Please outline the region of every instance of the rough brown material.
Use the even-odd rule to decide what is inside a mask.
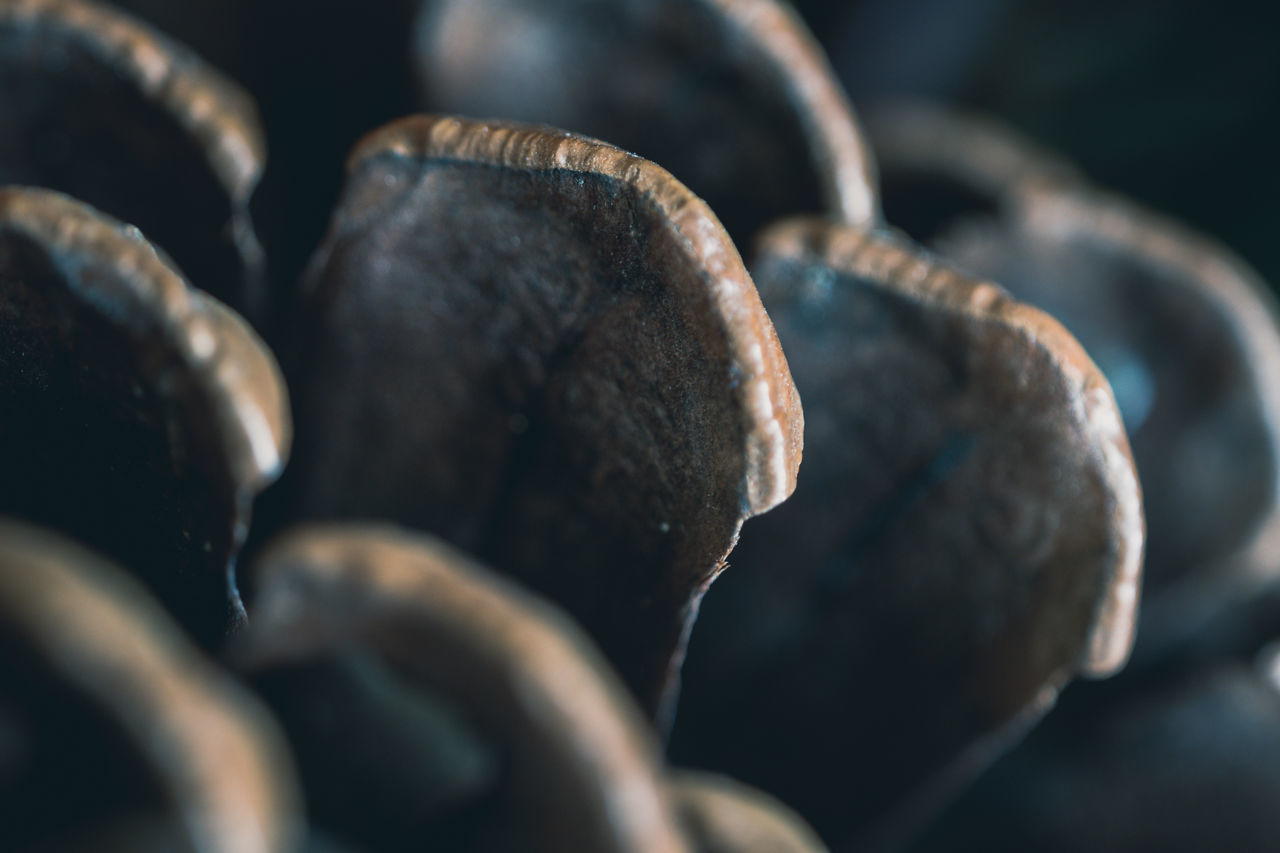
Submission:
[[[1010,298],[996,286],[963,278],[892,237],[802,219],[766,232],[755,273],[809,406],[807,445],[818,464],[802,470],[796,495],[779,509],[746,526],[731,569],[709,594],[694,634],[672,751],[679,763],[714,767],[776,794],[810,821],[836,847],[886,814],[918,806],[989,761],[1001,740],[1048,709],[1058,689],[1074,674],[1105,675],[1122,666],[1132,641],[1143,539],[1140,491],[1111,391],[1079,345],[1050,317]]]
[[[1164,591],[1184,581],[1230,581],[1224,560],[1238,556],[1245,569],[1276,565],[1277,496],[1280,485],[1280,345],[1274,301],[1254,272],[1222,247],[1186,229],[1087,186],[1073,170],[1005,129],[938,108],[902,106],[877,116],[872,126],[883,165],[886,207],[890,217],[957,265],[1000,282],[1016,296],[1049,311],[1078,337],[1110,379],[1126,422],[1147,498],[1146,511],[1151,534],[1147,560],[1148,591],[1158,603]],[[1198,584],[1185,598],[1204,598],[1208,591]]]
[[[107,7],[80,0],[11,0],[0,7],[0,184],[37,185],[67,193],[144,230],[198,285],[239,310],[256,312],[263,307],[263,256],[250,223],[247,204],[263,170],[265,151],[255,112],[246,95],[187,51],[142,24]]]
[[[294,388],[300,425],[294,488],[302,516],[383,518],[438,533],[555,600],[584,624],[644,703],[654,708],[667,686],[691,612],[734,541],[741,520],[775,505],[791,492],[801,452],[801,409],[775,334],[737,252],[706,206],[660,168],[607,145],[569,134],[505,125],[420,117],[400,121],[369,136],[353,154],[347,190],[306,284],[295,330]]]
[[[851,111],[819,47],[790,8],[773,0],[625,0],[600,4],[591,0],[433,0],[424,4],[418,30],[418,58],[430,109],[479,117],[535,121],[599,137],[663,165],[709,203],[741,246],[747,246],[762,226],[782,215],[829,211],[847,221],[863,225],[877,218],[871,168]]]
[[[55,536],[5,520],[0,523],[0,811],[0,848],[13,850],[124,849],[146,851],[198,850],[204,853],[273,853],[291,848],[297,817],[294,783],[276,731],[258,705],[200,655],[136,585],[111,565]]]
[[[407,690],[421,688],[425,700],[442,699],[502,757],[500,781],[477,801],[455,804],[453,814],[437,823],[424,803],[409,813],[387,815],[376,829],[384,835],[349,840],[383,849],[675,852],[687,849],[659,781],[656,747],[638,710],[584,636],[558,611],[431,538],[379,527],[353,525],[311,528],[292,533],[269,549],[254,568],[260,592],[239,658],[259,683],[303,665],[360,649],[385,662],[389,676]],[[348,776],[346,796],[355,802],[345,810],[386,807],[358,796],[384,787],[376,764],[368,777]],[[335,752],[353,748],[369,735],[355,727],[346,727],[325,746]],[[344,806],[316,809],[315,818],[341,837]],[[309,724],[295,716],[286,720],[293,738]],[[407,744],[424,734],[408,731]]]
[[[694,840],[699,853],[824,853],[827,849],[808,826],[796,815],[770,796],[721,776],[686,771],[675,775],[668,785],[678,804],[685,827]]]
[[[289,443],[290,421],[285,391],[272,357],[244,322],[213,299],[191,288],[139,233],[57,193],[13,188],[0,190],[0,512],[35,520],[73,535],[130,567],[204,644],[218,643],[236,609],[233,561],[246,532],[252,497],[279,474]]]

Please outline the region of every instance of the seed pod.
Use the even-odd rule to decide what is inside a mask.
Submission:
[[[300,425],[293,490],[304,518],[380,517],[439,534],[553,599],[582,623],[651,711],[668,688],[687,626],[702,591],[722,565],[743,518],[772,507],[791,492],[800,456],[802,415],[777,339],[736,251],[706,206],[658,167],[601,143],[559,132],[423,117],[399,121],[369,136],[352,155],[349,181],[328,238],[314,259],[297,318],[292,377]]]
[[[69,194],[143,230],[201,287],[239,310],[258,316],[265,299],[263,257],[249,218],[248,203],[264,167],[264,144],[253,105],[244,93],[183,48],[136,21],[105,6],[81,0],[15,0],[0,7],[0,183],[41,186]]]
[[[886,813],[906,822],[992,759],[1004,742],[1048,710],[1059,688],[1076,673],[1103,676],[1122,666],[1132,641],[1143,534],[1139,487],[1111,391],[1079,345],[1053,320],[990,285],[955,274],[896,238],[810,220],[781,223],[764,234],[755,273],[809,408],[807,445],[820,464],[801,472],[798,492],[785,505],[746,526],[731,567],[705,602],[692,643],[672,752],[678,763],[715,767],[775,794],[802,813],[834,848],[868,832],[898,829],[881,823]]]
[[[298,686],[296,675],[356,653],[379,661],[401,704],[415,704],[435,720],[405,715],[397,725],[402,743],[460,756],[490,749],[502,764],[500,776],[478,774],[453,789],[463,796],[449,801],[422,791],[397,790],[405,781],[383,776],[398,765],[393,756],[378,756],[361,776],[358,751],[370,738],[354,719],[333,720],[338,737],[307,739],[317,724],[296,712],[326,695],[323,690],[296,699],[292,709],[276,704],[300,753],[307,795],[331,790],[336,798],[312,803],[315,820],[338,837],[379,849],[486,850],[682,851],[686,849],[659,782],[656,751],[640,715],[589,643],[559,612],[431,538],[376,527],[352,525],[303,529],[275,543],[255,566],[259,594],[237,658],[267,692],[279,678]],[[345,767],[344,787],[330,786],[312,774]],[[452,724],[440,725],[442,707],[454,716]],[[333,754],[308,754],[307,742]],[[469,730],[479,738],[473,743],[456,737]],[[466,760],[448,764],[470,774]]]
[[[294,782],[274,728],[255,702],[193,649],[136,584],[111,565],[64,540],[26,526],[0,521],[0,773],[0,847],[6,850],[197,850],[203,853],[272,853],[291,849],[296,829]]]
[[[851,110],[820,49],[790,8],[773,0],[674,0],[600,3],[587,0],[429,0],[419,20],[417,57],[430,110],[538,122],[596,136],[663,165],[711,205],[739,245],[745,247],[763,225],[782,215],[828,211],[859,225],[876,219],[871,172]]]
[[[234,559],[247,528],[253,496],[278,475],[288,446],[290,423],[285,392],[272,357],[244,321],[210,297],[191,288],[138,232],[59,194],[38,190],[0,189],[0,471],[0,513],[32,519],[75,536],[129,567],[203,644],[217,644],[240,607],[234,585]]]

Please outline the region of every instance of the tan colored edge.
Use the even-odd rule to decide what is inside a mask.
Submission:
[[[1275,298],[1260,277],[1247,264],[1224,247],[1180,225],[1109,194],[1084,185],[1068,187],[1045,184],[1026,187],[1020,197],[1019,224],[1033,234],[1058,241],[1080,237],[1123,250],[1127,256],[1190,283],[1202,297],[1214,304],[1235,332],[1246,353],[1245,364],[1263,408],[1269,440],[1280,457],[1280,315]],[[1261,521],[1253,537],[1241,547],[1243,553],[1256,546],[1261,550],[1259,556],[1274,562],[1276,528],[1280,523],[1280,494],[1276,492],[1269,515]],[[1279,472],[1273,488],[1280,490]],[[1253,560],[1246,560],[1245,566],[1256,566]],[[1265,569],[1274,573],[1273,564]]]
[[[669,787],[693,836],[702,842],[701,846],[717,853],[731,851],[735,853],[825,853],[828,849],[803,819],[773,797],[723,776],[695,771],[682,771],[671,774]]]
[[[100,56],[113,67],[127,76],[148,99],[158,104],[200,142],[217,176],[234,200],[245,204],[261,177],[265,161],[265,141],[252,99],[237,85],[189,52],[139,21],[106,6],[84,0],[8,0],[0,5],[0,25],[59,28]]]
[[[169,342],[201,381],[213,404],[232,475],[240,486],[258,492],[280,475],[291,443],[292,425],[286,389],[278,367],[268,348],[243,320],[213,298],[191,287],[138,231],[60,193],[38,189],[9,187],[0,189],[0,228],[23,233],[40,245],[68,253],[101,259],[135,290],[138,300],[152,309]],[[86,287],[79,296],[91,302],[95,295]]]
[[[811,150],[825,180],[824,192],[839,218],[846,224],[869,227],[881,221],[879,194],[873,152],[853,110],[824,53],[803,22],[790,7],[775,0],[704,0],[756,44],[791,98],[802,122]]]
[[[885,104],[869,113],[867,125],[872,143],[882,163],[889,168],[921,169],[959,181],[986,195],[1007,200],[1025,186],[1040,184],[1068,184],[1082,180],[1076,168],[1002,124],[939,105],[902,101]]]
[[[1014,300],[995,284],[971,280],[933,261],[928,256],[882,236],[813,219],[795,219],[771,227],[761,239],[761,255],[816,261],[875,281],[894,282],[895,293],[979,321],[1001,323],[1046,355],[1061,373],[1069,386],[1080,391],[1081,408],[1071,411],[1082,433],[1093,440],[1096,457],[1113,500],[1114,522],[1120,541],[1106,592],[1099,606],[1080,666],[1083,674],[1100,678],[1122,668],[1132,648],[1138,604],[1145,528],[1140,487],[1128,442],[1110,386],[1078,342],[1052,317],[1029,305]]]
[[[123,726],[137,748],[156,768],[198,848],[209,853],[268,853],[288,849],[298,832],[298,798],[283,742],[269,717],[252,698],[205,660],[131,579],[106,562],[60,538],[23,525],[0,521],[0,615],[18,628],[61,677]]]
[[[301,528],[274,542],[253,567],[259,591],[244,661],[253,669],[311,653],[355,636],[375,644],[405,667],[438,680],[447,691],[466,691],[490,713],[499,714],[517,749],[532,749],[539,757],[539,773],[548,783],[565,786],[556,798],[575,805],[577,821],[586,820],[588,804],[612,829],[620,850],[681,852],[686,848],[659,780],[658,752],[643,718],[609,668],[576,626],[553,607],[513,584],[481,568],[433,537],[372,524],[344,524]],[[430,626],[431,643],[427,646],[407,635],[398,640],[387,635],[387,624]],[[537,745],[563,745],[550,753]]]
[[[563,171],[596,175],[621,181],[656,208],[708,281],[707,295],[725,322],[725,333],[742,378],[733,393],[750,420],[746,434],[748,464],[744,486],[748,511],[754,514],[770,509],[792,493],[802,452],[803,416],[799,399],[777,336],[735,246],[707,205],[659,166],[603,142],[562,131],[512,123],[475,121],[449,117],[413,116],[394,122],[368,134],[355,146],[347,165],[352,171],[364,160],[386,154],[414,159],[435,159],[478,163],[528,171]]]
[[[1280,312],[1270,291],[1254,270],[1225,247],[1177,223],[1095,187],[1070,164],[1004,125],[936,105],[900,103],[872,114],[871,132],[885,161],[928,168],[968,183],[1005,201],[1014,225],[1037,237],[1057,241],[1081,237],[1124,251],[1128,256],[1193,284],[1202,296],[1215,305],[1235,331],[1248,356],[1245,361],[1264,409],[1271,442],[1280,454]],[[1245,558],[1236,564],[1244,571],[1274,574],[1276,543],[1280,538],[1280,475],[1272,510],[1237,555]]]

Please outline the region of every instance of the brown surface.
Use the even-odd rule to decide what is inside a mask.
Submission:
[[[1184,228],[1084,185],[1067,167],[1004,128],[940,109],[918,106],[884,113],[873,124],[884,165],[886,204],[892,219],[960,266],[996,280],[1017,296],[1053,314],[1079,338],[1113,382],[1128,429],[1145,491],[1150,534],[1147,562],[1148,592],[1156,596],[1183,580],[1198,581],[1224,571],[1223,560],[1258,544],[1265,550],[1254,559],[1275,565],[1275,549],[1255,540],[1263,529],[1275,527],[1277,486],[1280,481],[1280,342],[1273,299],[1252,270],[1220,246]]]
[[[837,847],[888,813],[920,805],[984,765],[1004,739],[1045,711],[1060,687],[1074,674],[1106,675],[1123,664],[1132,640],[1143,537],[1140,493],[1110,389],[1076,342],[1055,321],[987,284],[967,279],[893,238],[803,219],[779,225],[766,233],[756,275],[807,402],[809,456],[822,462],[802,468],[796,495],[778,510],[746,525],[731,568],[710,592],[694,632],[672,748],[677,762],[722,770],[783,798]]]
[[[234,602],[228,602],[229,570],[246,531],[252,497],[279,474],[289,443],[290,423],[285,391],[272,357],[244,323],[210,298],[190,288],[139,233],[63,196],[44,191],[0,189],[0,484],[0,512],[31,519],[66,532],[106,552],[136,573],[202,643],[217,644],[226,630]]]
[[[676,0],[600,3],[589,0],[433,0],[424,4],[417,31],[418,57],[429,109],[478,117],[535,121],[595,136],[659,163],[706,200],[745,251],[761,226],[784,214],[827,212],[862,225],[876,219],[873,171],[846,100],[817,44],[788,6],[769,0]]]
[[[824,853],[827,849],[803,821],[772,797],[723,777],[703,773],[684,772],[676,774],[668,786],[677,802],[685,825],[700,853]]]
[[[187,849],[218,853],[265,853],[290,849],[297,821],[295,786],[276,731],[258,705],[196,652],[135,583],[97,557],[47,533],[7,521],[0,522],[0,714],[0,848],[18,852],[40,842],[40,850],[105,849],[118,842],[120,849],[165,851]]]
[[[707,208],[660,168],[601,143],[559,132],[422,117],[395,123],[367,137],[352,156],[350,180],[327,240],[313,261],[296,327],[292,378],[301,428],[293,474],[302,516],[384,518],[440,534],[557,601],[583,623],[646,705],[657,705],[692,608],[734,541],[740,520],[774,506],[791,492],[801,449],[802,413],[775,334],[733,246]]]
[[[36,185],[65,192],[142,229],[173,258],[194,283],[240,310],[260,311],[265,300],[262,253],[249,220],[247,204],[263,170],[265,151],[254,108],[246,95],[183,48],[145,26],[103,5],[77,0],[15,0],[0,8],[0,184]]]
[[[415,813],[386,815],[373,830],[386,835],[349,839],[383,849],[675,852],[686,849],[658,778],[657,751],[642,717],[586,638],[558,611],[430,537],[364,524],[303,529],[275,543],[254,567],[259,593],[239,657],[260,684],[304,665],[360,649],[383,661],[396,682],[442,700],[502,756],[501,782],[478,802],[456,804],[451,819],[434,823],[422,802]],[[346,811],[383,810],[381,768],[374,764],[367,777],[347,776]],[[325,744],[333,752],[357,748],[369,734],[342,721],[341,733]],[[318,808],[314,818],[340,837],[352,827],[342,809]],[[285,719],[295,743],[308,723],[293,715]],[[403,741],[410,744],[425,733],[406,728]]]

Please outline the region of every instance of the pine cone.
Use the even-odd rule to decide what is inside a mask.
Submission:
[[[926,107],[883,113],[872,125],[885,179],[829,65],[797,16],[773,0],[618,2],[458,0],[304,7],[285,2],[125,3],[128,13],[84,0],[0,0],[0,516],[0,670],[0,845],[3,849],[793,851],[903,845],[1049,710],[1072,677],[1113,675],[1132,654],[1146,526],[1137,470],[1149,487],[1151,599],[1131,670],[1079,694],[925,833],[924,846],[1003,838],[983,816],[982,792],[1011,774],[1031,805],[1012,829],[1027,838],[1115,802],[1037,810],[1041,792],[1110,771],[1097,731],[1132,746],[1115,713],[1176,714],[1185,697],[1259,729],[1246,755],[1206,746],[1195,760],[1266,759],[1274,700],[1260,676],[1187,676],[1198,650],[1249,645],[1215,627],[1243,607],[1267,624],[1261,586],[1275,513],[1278,335],[1259,282],[1220,248],[1088,187],[1074,170],[1003,131]],[[1081,844],[1139,843],[1123,813]],[[1149,775],[1125,781],[1144,820],[1162,792]],[[1036,740],[1088,744],[1071,769]]]

